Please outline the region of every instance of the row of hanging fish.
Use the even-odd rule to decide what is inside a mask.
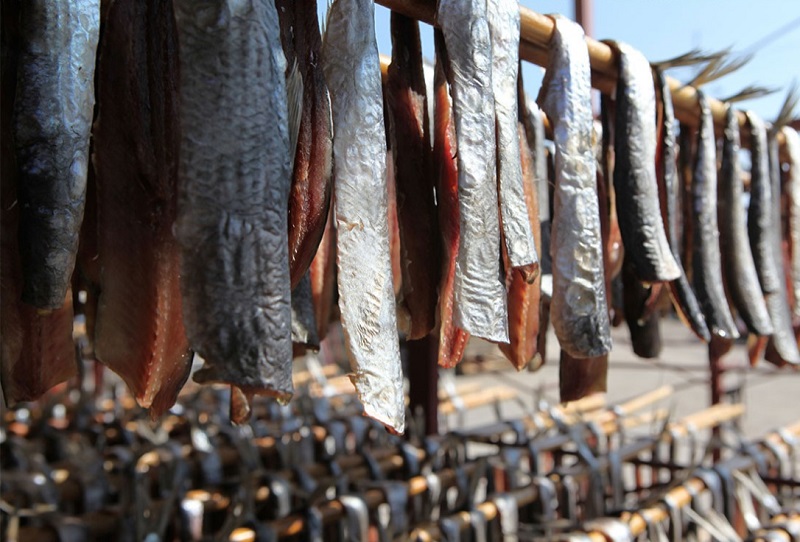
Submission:
[[[231,385],[232,419],[246,418],[252,396],[292,397],[292,357],[323,340],[336,298],[356,389],[368,415],[402,433],[405,412],[399,334],[412,341],[437,332],[441,366],[458,364],[470,335],[496,342],[516,368],[542,364],[541,340],[549,317],[562,349],[562,399],[604,389],[615,281],[624,280],[625,310],[637,349],[653,333],[654,301],[666,283],[678,313],[703,341],[728,341],[738,336],[733,308],[775,361],[800,362],[792,321],[798,322],[800,286],[799,142],[795,131],[784,129],[790,160],[790,269],[781,267],[780,182],[775,140],[755,114],[748,113],[753,161],[750,208],[745,222],[737,112],[728,110],[719,188],[713,118],[701,93],[696,149],[690,127],[681,127],[680,159],[668,83],[637,50],[611,41],[621,69],[615,98],[604,98],[602,131],[592,115],[589,54],[581,27],[557,15],[539,107],[526,101],[519,72],[519,8],[514,0],[440,0],[433,88],[426,88],[418,22],[392,13],[392,60],[384,83],[376,44],[372,0],[335,0],[329,8],[324,38],[318,26],[316,1],[87,0],[3,2],[2,135],[2,385],[7,403],[31,400],[77,372],[72,311],[82,311],[95,358],[123,378],[140,404],[158,416],[174,403],[190,372],[193,352],[205,361],[194,380]],[[545,113],[553,131],[554,153],[545,149]],[[540,266],[552,277],[545,297]],[[680,196],[680,186],[691,186],[691,202]]]

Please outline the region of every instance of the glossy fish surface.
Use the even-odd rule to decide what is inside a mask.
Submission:
[[[611,350],[611,341],[604,283],[602,244],[596,185],[596,167],[592,144],[592,122],[589,56],[582,28],[565,18],[555,17],[555,30],[550,46],[548,66],[539,101],[553,123],[556,175],[551,243],[553,282],[551,316],[555,332],[563,349],[573,358],[581,358],[602,356]]]
[[[486,2],[479,0],[441,0],[438,5],[437,20],[442,29],[449,59],[447,76],[453,101],[453,114],[458,145],[458,199],[460,210],[460,240],[454,279],[454,312],[456,325],[472,335],[496,342],[508,342],[508,319],[505,289],[501,280],[500,259],[500,235],[496,173],[495,115],[493,98],[491,38],[486,16]]]
[[[292,359],[290,285],[286,227],[291,170],[284,56],[280,46],[278,17],[272,0],[195,2],[191,0],[175,1],[180,43],[181,71],[181,127],[179,212],[175,230],[181,246],[181,284],[184,306],[184,319],[190,345],[206,362],[194,376],[196,382],[224,382],[241,388],[244,394],[270,394],[286,400],[292,395],[291,363]]]
[[[386,149],[380,68],[374,28],[374,4],[369,0],[336,0],[329,8],[322,61],[331,96],[333,117],[336,134],[334,140],[334,165],[339,307],[353,374],[351,378],[367,415],[383,423],[396,432],[404,431],[405,406],[389,248],[388,198],[386,180]]]
[[[24,280],[22,301],[41,309],[56,309],[64,303],[75,262],[85,201],[86,181],[89,166],[89,143],[94,103],[94,72],[100,20],[100,0],[57,1],[47,0],[22,1],[19,23],[20,41],[17,90],[13,117],[17,164],[19,170],[20,252]]]

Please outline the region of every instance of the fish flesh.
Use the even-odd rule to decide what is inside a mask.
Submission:
[[[519,67],[519,52],[520,18],[519,6],[516,0],[487,0],[486,12],[491,38],[492,85],[496,127],[496,160],[501,221],[504,242],[510,266],[519,271],[528,282],[532,282],[539,274],[538,255],[526,205],[525,182],[522,175],[517,120],[519,108],[517,87]]]
[[[63,305],[74,268],[85,201],[86,181],[89,164],[89,143],[94,104],[94,73],[100,21],[100,0],[81,0],[66,2],[47,0],[22,1],[19,22],[20,41],[17,90],[13,116],[19,184],[18,193],[20,209],[19,233],[23,280],[22,301],[40,309],[53,310]]]
[[[611,350],[611,341],[604,280],[602,239],[596,185],[596,166],[592,143],[592,122],[589,54],[581,27],[565,18],[556,15],[554,35],[550,43],[548,67],[538,101],[553,124],[556,174],[551,243],[553,282],[551,317],[554,329],[562,348],[573,358],[600,357]]]
[[[537,351],[538,343],[541,287],[539,275],[530,284],[522,274],[517,272],[510,265],[506,270],[506,279],[508,294],[509,332],[509,344],[498,344],[500,349],[518,371],[530,365],[535,369],[543,364],[541,354]],[[523,125],[519,124],[518,142],[520,146],[521,168],[524,184],[524,201],[534,239],[540,239],[539,216],[533,158],[531,151],[528,147],[527,139]],[[540,247],[536,246],[537,253]]]
[[[772,230],[777,228],[777,219],[773,214],[775,206],[773,199],[780,197],[772,191],[769,169],[769,153],[767,143],[767,132],[763,121],[753,111],[747,111],[746,116],[750,131],[751,165],[750,199],[747,222],[749,238],[756,268],[763,293],[768,294],[778,291],[783,279],[774,253],[773,240],[771,236]]]
[[[312,261],[309,271],[312,301],[314,308],[314,317],[317,327],[317,336],[320,341],[324,340],[327,334],[332,311],[334,304],[336,276],[336,233],[334,229],[334,213],[330,212],[328,217],[325,229],[317,251]]]
[[[104,29],[98,52],[97,77],[98,116],[94,129],[94,157],[98,202],[98,251],[100,270],[100,291],[95,338],[97,359],[125,380],[139,404],[159,416],[173,405],[191,370],[191,355],[184,327],[180,285],[180,247],[172,231],[177,214],[178,159],[180,149],[178,40],[171,0],[144,0],[140,2],[112,1],[103,16]]]
[[[682,122],[679,129],[678,148],[678,166],[683,189],[680,193],[680,207],[682,211],[676,218],[680,221],[679,230],[678,245],[681,252],[681,262],[690,285],[693,281],[693,219],[692,177],[693,173],[696,136],[696,130]]]
[[[435,28],[434,35],[436,58],[434,77],[434,126],[433,169],[436,179],[436,191],[441,237],[441,261],[442,269],[439,290],[438,312],[439,320],[439,337],[438,364],[445,368],[452,368],[460,362],[470,334],[460,328],[454,321],[454,280],[460,241],[460,214],[458,185],[457,144],[454,121],[452,115],[452,105],[445,74],[446,70],[445,65],[448,61],[445,43],[441,30]]]
[[[785,185],[789,200],[789,239],[792,285],[795,302],[793,309],[793,317],[796,322],[800,319],[800,136],[797,131],[789,127],[783,127],[781,130],[784,135],[786,152],[789,164],[788,178]]]
[[[608,354],[586,358],[574,358],[562,348],[559,363],[559,376],[560,402],[565,403],[577,400],[596,393],[607,392]]]
[[[286,401],[293,394],[290,285],[286,228],[291,170],[284,55],[279,40],[279,24],[273,0],[245,2],[217,1],[199,4],[191,0],[175,0],[181,59],[181,128],[179,205],[176,231],[181,247],[181,283],[186,331],[192,348],[205,360],[204,367],[193,376],[198,383],[221,382],[237,386],[246,394],[270,394]]]
[[[60,308],[47,312],[40,311],[22,301],[23,277],[18,232],[20,217],[20,206],[17,198],[18,172],[15,153],[12,114],[16,87],[19,34],[18,18],[20,2],[3,2],[1,7],[2,41],[0,64],[0,194],[0,284],[2,291],[0,298],[0,381],[6,406],[37,399],[52,387],[74,376],[78,369],[72,337],[73,317],[71,293],[68,287]]]
[[[386,101],[392,117],[393,139],[392,145],[396,196],[396,207],[400,240],[400,261],[402,276],[402,303],[407,311],[409,323],[406,339],[415,340],[427,336],[434,327],[437,301],[437,288],[440,273],[438,219],[434,196],[434,179],[432,169],[431,140],[426,89],[418,22],[393,11],[391,15],[392,60],[388,70]]]
[[[623,243],[636,275],[640,281],[651,283],[676,280],[680,275],[680,270],[671,252],[659,211],[659,204],[655,168],[656,145],[655,116],[655,95],[650,64],[640,52],[626,44],[618,42],[609,42],[618,55],[620,73],[616,90],[615,152],[614,180],[616,203],[619,210],[619,225]]]
[[[456,325],[472,335],[496,342],[508,342],[508,317],[505,289],[501,278],[500,259],[500,230],[498,212],[494,102],[493,98],[491,40],[487,17],[485,0],[442,0],[438,3],[437,20],[442,29],[448,54],[447,75],[453,102],[453,115],[457,140],[458,200],[460,211],[460,239],[454,279],[454,312]]]
[[[613,178],[615,156],[613,143],[614,137],[614,108],[613,103],[609,97],[602,95],[601,100],[601,144],[599,161],[600,167],[597,176],[598,195],[604,251],[604,269],[606,285],[606,295],[610,295],[612,280],[621,273],[624,257],[624,249],[619,224]]]
[[[661,203],[661,212],[672,254],[680,271],[680,276],[669,284],[670,295],[674,307],[679,317],[694,333],[697,337],[707,343],[711,338],[706,321],[684,268],[681,256],[679,218],[680,188],[676,158],[677,153],[674,112],[669,85],[663,71],[654,69],[658,97],[657,108],[658,136],[656,158],[656,172]]]
[[[391,144],[385,155],[386,163],[386,179],[388,203],[387,215],[389,227],[390,255],[392,274],[393,291],[396,299],[402,298],[403,278],[401,258],[401,249],[400,232],[397,209],[396,183],[393,152]],[[410,330],[410,316],[407,309],[404,305],[397,305],[398,327],[406,333]]]
[[[717,210],[717,179],[716,146],[712,113],[707,100],[702,92],[698,90],[698,104],[700,111],[700,126],[692,180],[693,208],[693,259],[693,286],[711,334],[722,339],[732,340],[740,337],[728,305],[723,286]]]
[[[329,86],[336,137],[334,141],[334,177],[339,305],[346,344],[354,373],[351,377],[366,414],[399,433],[404,432],[405,416],[403,377],[399,349],[389,248],[388,199],[386,180],[386,137],[384,126],[380,68],[374,26],[374,3],[370,0],[335,0],[329,8],[322,54],[323,69]]]
[[[293,154],[293,168],[288,210],[289,228],[289,257],[292,289],[296,287],[308,269],[320,243],[327,221],[331,201],[333,132],[329,93],[320,61],[321,43],[316,0],[275,0],[280,22],[282,44],[288,68],[296,66],[302,80],[302,113],[299,120],[296,149]]]
[[[743,205],[743,183],[739,161],[740,140],[738,115],[732,107],[728,107],[724,132],[722,161],[719,188],[719,230],[723,273],[726,287],[735,308],[751,333],[764,336],[773,334],[773,328],[764,298],[760,286],[753,257],[748,240],[745,211]]]

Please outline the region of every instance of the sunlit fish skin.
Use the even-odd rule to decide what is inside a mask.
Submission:
[[[601,230],[596,185],[596,167],[592,144],[592,124],[590,70],[588,51],[581,26],[555,15],[555,30],[549,48],[549,62],[539,99],[543,109],[553,123],[556,176],[552,225],[551,248],[553,271],[553,288],[551,311],[553,326],[562,348],[575,358],[597,357],[609,352],[611,344],[604,280]]]
[[[671,252],[659,211],[659,204],[655,168],[656,140],[655,119],[655,95],[650,65],[641,53],[626,44],[618,42],[608,42],[618,54],[620,72],[616,95],[615,154],[614,181],[619,224],[623,242],[638,279],[645,282],[671,281],[680,277],[680,270]]]
[[[508,332],[506,296],[500,269],[500,240],[496,175],[495,116],[492,92],[492,61],[490,32],[486,17],[486,2],[479,0],[441,0],[438,6],[437,19],[442,29],[449,57],[448,78],[452,97],[457,141],[458,192],[460,212],[460,242],[455,272],[454,293],[455,324],[472,335],[497,342],[508,342]]]
[[[56,309],[63,304],[75,263],[79,232],[84,210],[90,132],[93,114],[95,57],[99,34],[100,0],[59,1],[47,0],[27,0],[22,2],[19,30],[21,38],[16,99],[13,116],[17,163],[19,169],[20,251],[24,279],[22,301],[41,309]]]
[[[791,272],[795,303],[793,310],[793,316],[795,320],[800,319],[800,136],[797,131],[789,127],[782,127],[785,140],[785,147],[788,158],[789,166],[788,179],[786,185],[789,197],[789,242],[791,258]]]
[[[655,82],[658,89],[659,104],[659,125],[658,144],[656,156],[656,172],[662,199],[661,211],[671,251],[680,270],[680,276],[669,284],[670,294],[675,308],[681,320],[704,342],[708,342],[711,337],[698,301],[687,277],[681,258],[679,214],[679,192],[680,188],[676,158],[677,151],[674,112],[669,85],[662,71],[655,69]]]
[[[520,25],[519,5],[516,0],[487,0],[487,17],[491,38],[492,62],[492,80],[496,121],[497,170],[501,219],[505,244],[511,267],[519,270],[528,282],[532,282],[538,274],[538,257],[528,215],[520,161],[519,137],[517,130],[518,102],[517,87],[519,64],[519,47]]]
[[[708,102],[702,92],[698,91],[698,103],[701,117],[692,186],[693,202],[693,286],[710,331],[714,335],[723,339],[736,339],[739,335],[728,306],[723,287],[717,213],[717,169],[713,119]]]
[[[205,366],[193,376],[199,382],[224,382],[241,388],[244,394],[270,394],[287,400],[293,392],[291,373],[292,350],[289,265],[286,229],[289,187],[291,175],[284,57],[279,39],[278,17],[272,0],[196,2],[192,0],[175,1],[180,43],[181,71],[181,139],[179,217],[175,228],[182,250],[182,288],[185,324],[191,347],[205,359]]]
[[[743,183],[739,161],[740,139],[738,114],[730,106],[727,111],[723,143],[722,163],[719,184],[719,226],[722,267],[728,291],[732,299],[734,306],[751,333],[763,336],[773,334],[773,328],[764,298],[762,294],[748,239],[745,212],[743,204]]]
[[[337,233],[337,256],[339,307],[353,374],[351,378],[367,415],[383,423],[396,432],[403,432],[405,411],[403,385],[389,249],[388,200],[386,181],[386,150],[380,70],[374,27],[374,3],[370,0],[336,0],[329,9],[323,48],[322,62],[331,95],[334,126],[334,184]]]
[[[747,223],[749,239],[762,291],[767,294],[777,291],[782,280],[778,260],[775,261],[769,233],[776,227],[777,218],[773,216],[773,200],[779,195],[773,194],[769,172],[769,159],[766,128],[763,121],[751,110],[745,113],[750,128],[751,168],[750,199]]]

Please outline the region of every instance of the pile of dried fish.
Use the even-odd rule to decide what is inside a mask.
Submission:
[[[74,309],[81,314],[90,343],[78,355],[93,357],[123,378],[139,403],[158,417],[173,405],[190,372],[193,352],[205,361],[194,380],[231,386],[232,419],[245,420],[254,394],[290,399],[293,355],[320,348],[337,300],[355,386],[367,414],[401,433],[405,423],[404,387],[399,341],[438,337],[438,364],[449,368],[459,363],[470,335],[495,342],[517,369],[542,365],[547,322],[551,320],[562,349],[562,399],[604,390],[612,324],[626,318],[637,355],[658,357],[660,298],[669,290],[678,313],[702,340],[726,346],[745,329],[757,337],[752,355],[780,363],[800,363],[795,328],[800,310],[799,141],[796,131],[782,127],[790,164],[785,183],[776,150],[778,131],[748,112],[753,162],[748,219],[745,226],[737,112],[729,108],[719,179],[711,109],[699,92],[699,134],[682,125],[678,145],[667,79],[630,45],[609,41],[620,68],[615,97],[603,97],[602,125],[592,117],[589,52],[580,26],[557,16],[539,108],[525,98],[519,71],[520,10],[514,0],[441,0],[437,5],[436,62],[432,89],[426,83],[418,22],[392,13],[392,61],[382,82],[371,0],[334,0],[322,36],[315,1],[257,0],[246,2],[172,0],[47,2],[12,0],[2,6],[2,386],[7,404],[31,400],[74,375],[79,367],[72,335]],[[782,193],[790,203],[785,236],[779,216]],[[552,133],[552,152],[545,149],[545,113]],[[622,304],[613,300],[614,284],[622,285]]]

